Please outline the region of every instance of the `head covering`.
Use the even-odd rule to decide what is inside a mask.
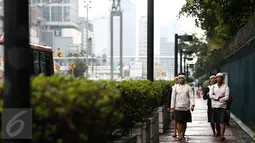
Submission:
[[[186,78],[185,74],[181,73],[183,74],[179,74],[178,77],[178,78],[182,78],[186,79]]]
[[[210,79],[215,78],[217,77],[215,75],[211,75],[210,78]]]
[[[217,77],[221,76],[222,78],[223,76],[223,74],[221,73],[217,73],[216,76]]]

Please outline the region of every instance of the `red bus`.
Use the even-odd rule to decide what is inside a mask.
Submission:
[[[33,65],[33,72],[32,70],[33,75],[37,75],[43,73],[48,76],[54,74],[53,54],[52,47],[45,46],[34,44],[30,44],[31,50],[32,51],[30,51],[33,56],[33,62],[32,67]],[[4,40],[2,39],[0,39],[0,80],[3,80],[4,70]]]

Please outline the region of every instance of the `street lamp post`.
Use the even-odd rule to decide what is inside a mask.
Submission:
[[[89,22],[89,16],[88,18],[89,14],[89,8],[91,8],[90,3],[91,5],[91,0],[88,0],[87,4],[85,5],[87,6],[84,6],[87,10],[86,23],[87,21],[86,28],[86,62],[88,66],[89,57],[88,59],[89,53],[89,40],[88,36]],[[86,77],[88,78],[89,77],[88,72],[88,68],[86,71]],[[86,3],[86,0],[83,1]]]
[[[155,80],[154,79],[154,0],[148,0],[147,5],[148,3],[147,13],[148,17],[147,22],[148,22],[147,27],[147,43],[148,41],[147,48],[147,79],[151,81]]]
[[[175,76],[177,75],[178,71],[178,49],[179,51],[178,44],[178,39],[185,41],[192,41],[193,38],[192,35],[181,35],[175,34],[175,61],[174,59],[175,63]],[[180,50],[180,72],[182,72],[182,50]]]

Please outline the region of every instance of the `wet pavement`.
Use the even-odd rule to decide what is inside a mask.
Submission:
[[[200,98],[196,98],[196,106],[194,112],[192,112],[192,123],[188,123],[187,127],[186,136],[186,141],[181,141],[183,142],[198,143],[217,143],[221,142],[221,141],[214,137],[209,123],[207,121],[207,106],[206,104],[207,102]],[[255,141],[250,138],[232,119],[230,122],[230,126],[226,126],[225,136],[226,140],[223,142],[228,143],[255,143]],[[172,126],[166,131],[166,133],[160,135],[160,143],[170,143],[181,142],[176,139],[172,137],[172,131],[173,133]]]

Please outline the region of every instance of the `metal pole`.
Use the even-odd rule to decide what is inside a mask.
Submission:
[[[110,64],[111,68],[111,73],[110,71],[111,76],[111,80],[113,80],[113,12],[111,12],[110,28],[110,55],[111,57],[110,62],[111,66]]]
[[[184,66],[183,67],[184,69],[183,70],[185,74],[186,70],[186,54],[184,53],[185,54],[184,57]]]
[[[188,71],[189,65],[188,63],[187,66],[186,71],[187,69],[186,74],[187,80],[189,75],[187,74],[189,74]]]
[[[178,72],[178,34],[175,34],[175,57],[174,61],[175,65],[174,66],[175,76],[177,76]]]
[[[154,0],[148,0],[148,6],[147,13],[148,17],[147,22],[148,26],[147,24],[147,78],[148,80],[153,81],[154,79]]]
[[[5,68],[4,77],[4,106],[3,110],[6,110],[8,108],[30,108],[30,77],[31,73],[32,65],[31,66],[32,57],[30,53],[29,40],[29,4],[28,0],[20,1],[22,0],[4,0],[4,25],[5,37],[4,46],[5,44],[4,53],[4,70]],[[29,143],[32,141],[28,139],[23,139],[18,140],[14,139],[8,139],[3,141],[6,143]]]
[[[182,73],[182,56],[183,52],[181,48],[180,47],[179,53],[180,51],[180,73]]]
[[[119,12],[120,14],[120,77],[122,80],[123,76],[123,15],[121,11]]]
[[[89,64],[88,65],[89,62],[88,58],[89,50],[89,43],[88,38],[89,40],[88,35],[89,21],[88,15],[89,11],[89,4],[87,4],[87,21],[86,34],[86,50],[87,48],[86,53],[86,61],[88,66]],[[88,70],[87,68],[86,76],[88,79]]]

